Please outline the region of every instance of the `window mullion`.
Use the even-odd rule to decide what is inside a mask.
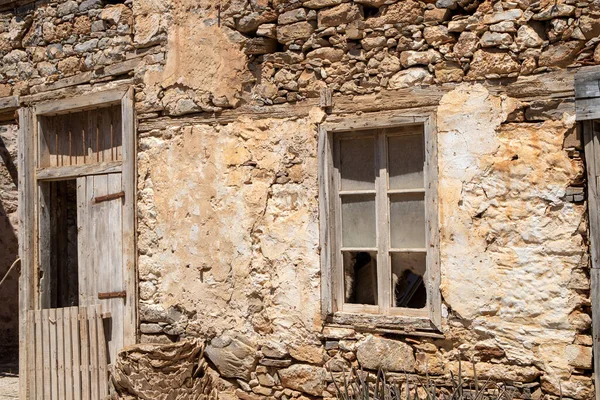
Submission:
[[[376,167],[378,171],[376,175],[376,191],[377,211],[376,215],[377,221],[377,236],[378,258],[377,266],[378,286],[378,303],[382,312],[387,313],[390,307],[391,293],[391,277],[388,252],[389,244],[389,226],[387,184],[387,149],[385,132],[383,129],[378,131],[376,151]]]

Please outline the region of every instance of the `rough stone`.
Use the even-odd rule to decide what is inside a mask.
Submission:
[[[425,27],[423,33],[423,35],[427,43],[432,46],[439,46],[446,43],[451,43],[455,41],[454,37],[448,31],[447,27],[440,25],[437,26]]]
[[[362,13],[360,9],[356,4],[350,3],[344,3],[330,9],[323,10],[318,13],[318,27],[331,27],[349,23],[357,19],[362,19]]]
[[[519,63],[512,58],[509,53],[503,51],[493,50],[485,50],[477,50],[474,54],[470,69],[467,75],[468,78],[475,79],[480,79],[490,74],[507,75],[514,72],[518,72],[520,69]]]
[[[278,373],[282,386],[288,388],[306,393],[315,396],[320,396],[325,389],[325,382],[327,374],[324,368],[300,364],[295,364],[288,368],[279,370]]]
[[[516,42],[520,47],[527,48],[538,47],[542,45],[543,41],[534,29],[527,25],[523,25],[518,29],[517,34]]]
[[[360,341],[357,346],[356,356],[362,368],[373,370],[378,370],[380,367],[387,371],[408,372],[413,372],[415,367],[415,360],[413,351],[411,347],[405,343],[388,339],[376,337],[369,334],[365,339]]]
[[[488,47],[509,46],[513,42],[511,34],[505,33],[494,32],[486,31],[483,35],[480,41],[482,47]]]
[[[568,42],[551,45],[541,54],[538,62],[539,66],[565,67],[571,64],[576,58],[579,52],[584,47],[584,42],[580,41],[572,41]]]
[[[437,51],[433,49],[430,49],[426,51],[403,51],[400,55],[400,61],[403,67],[407,68],[416,65],[426,65],[438,62],[442,60],[441,54]]]
[[[248,380],[257,363],[256,347],[251,342],[241,337],[222,336],[218,338],[213,339],[206,348],[206,355],[217,368],[222,376],[229,378],[238,378]]]
[[[289,43],[299,39],[306,39],[310,37],[314,31],[314,26],[309,22],[304,21],[291,24],[277,27],[277,40],[281,43]]]

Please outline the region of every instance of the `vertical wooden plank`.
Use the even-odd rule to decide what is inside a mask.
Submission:
[[[123,271],[123,240],[122,225],[123,203],[122,199],[116,199],[95,205],[98,220],[104,222],[96,224],[99,228],[97,234],[106,246],[99,255],[98,266],[98,292],[116,292],[124,290]],[[101,300],[101,302],[111,314],[111,333],[109,341],[109,362],[113,362],[118,352],[123,346],[124,316],[124,301],[120,298]],[[122,190],[122,173],[106,174],[106,184],[95,184],[102,194],[116,193]],[[100,181],[101,176],[95,176]]]
[[[51,374],[52,373],[51,368],[51,347],[50,343],[51,339],[50,335],[51,327],[49,313],[49,309],[44,309],[42,311],[43,351],[43,372],[44,376],[43,380],[44,390],[44,399],[48,400],[53,399],[52,394],[51,387],[52,383]]]
[[[64,348],[64,382],[65,388],[64,395],[66,400],[73,400],[73,373],[72,368],[74,364],[72,354],[72,335],[71,322],[72,324],[71,315],[71,308],[65,308],[63,316]]]
[[[440,238],[438,198],[440,194],[438,191],[438,175],[437,140],[437,131],[435,123],[435,115],[430,115],[424,123],[424,129],[426,152],[426,159],[425,176],[426,192],[425,209],[428,227],[426,230],[426,242],[429,247],[427,250],[427,266],[426,270],[427,294],[427,304],[431,321],[438,329],[442,329],[441,302],[441,298],[440,287],[441,281],[439,245]]]
[[[43,340],[42,325],[42,310],[35,310],[35,330],[35,370],[36,392],[31,394],[33,399],[44,399],[44,347],[42,344]]]
[[[135,204],[137,172],[136,167],[136,146],[135,123],[134,91],[131,86],[122,100],[121,109],[123,152],[123,190],[125,194],[123,213],[123,230],[122,234],[123,240],[123,278],[127,295],[125,303],[123,332],[124,337],[123,342],[125,346],[134,344],[136,340],[137,314],[136,313],[137,297],[135,245],[136,232],[135,221]]]
[[[389,203],[387,192],[387,138],[385,134],[385,130],[378,130],[375,137],[376,143],[376,153],[375,157],[376,163],[376,174],[375,185],[377,193],[376,198],[376,241],[378,250],[377,259],[377,276],[378,298],[378,304],[380,308],[384,313],[388,312],[392,302],[391,280],[391,266],[389,252]]]
[[[91,400],[99,400],[99,393],[98,364],[99,360],[98,353],[98,340],[96,312],[96,306],[89,306],[87,309],[87,317],[89,329],[90,366],[90,382]]]
[[[51,399],[59,399],[58,392],[58,365],[57,358],[58,360],[57,343],[57,316],[56,309],[49,309],[49,319],[50,341],[50,358],[51,392]]]
[[[29,379],[28,386],[29,386],[28,391],[32,398],[36,398],[35,360],[35,334],[34,336],[35,328],[35,311],[31,310],[27,314],[27,330],[31,333],[27,338],[27,345],[29,350],[28,354],[27,365]]]
[[[600,291],[600,268],[593,268],[590,270],[591,284],[591,298],[593,315],[592,318],[592,328],[593,350],[594,376],[596,388],[596,400],[600,400],[600,392],[597,387],[600,383],[600,356],[599,358],[600,350],[600,301],[599,297]]]
[[[80,331],[80,343],[81,365],[81,400],[90,400],[90,351],[88,331],[88,326],[87,307],[83,306],[79,308],[79,315],[78,315]]]
[[[53,195],[52,189],[53,184],[50,182],[38,182],[38,207],[37,236],[38,250],[39,288],[39,300],[41,308],[49,308],[53,307],[52,297],[53,275],[56,271],[52,266],[56,264],[53,259],[51,250],[52,246],[52,229],[53,223],[51,214]]]
[[[105,336],[103,318],[103,306],[96,306],[96,322],[98,333],[97,342],[98,340],[98,373],[99,393],[100,399],[104,399],[108,394],[108,385],[107,362],[107,355],[108,349]]]
[[[69,311],[71,322],[72,357],[73,387],[73,396],[74,400],[82,399],[81,390],[81,377],[82,373],[80,351],[81,342],[80,338],[79,319],[79,311],[78,307],[70,307]]]
[[[90,209],[89,205],[93,194],[92,177],[82,177],[77,179],[77,213],[78,235],[78,258],[79,306],[87,306],[91,300],[89,299],[93,277],[89,271],[91,260],[90,250],[95,243],[91,234],[91,227],[89,215]]]
[[[331,257],[332,263],[332,271],[334,286],[333,285],[334,293],[334,311],[342,311],[345,300],[345,289],[344,291],[345,282],[343,260],[341,249],[342,242],[341,237],[342,228],[341,223],[341,199],[339,195],[339,191],[341,186],[341,180],[339,167],[340,163],[339,140],[331,133],[329,143],[332,150],[332,157],[330,161],[331,180],[330,178],[331,198],[330,213],[334,218],[329,227],[332,237],[332,242],[334,249]]]
[[[319,125],[318,132],[318,174],[319,196],[319,220],[320,242],[321,285],[321,315],[324,321],[333,314],[332,289],[332,273],[330,257],[331,247],[330,237],[329,220],[332,216],[329,213],[329,191],[328,178],[329,174],[328,161],[327,130],[321,125]]]
[[[65,376],[64,354],[65,350],[64,335],[64,329],[63,308],[57,308],[56,311],[56,323],[55,325],[57,333],[57,343],[56,347],[57,351],[57,370],[56,377],[57,375],[58,398],[63,400],[65,397]]]
[[[32,399],[27,390],[28,377],[27,362],[28,358],[27,337],[34,333],[27,331],[27,311],[33,308],[33,301],[35,290],[33,275],[34,268],[35,206],[35,184],[34,175],[35,171],[34,156],[34,141],[35,133],[34,128],[35,124],[32,110],[28,108],[23,108],[18,111],[19,119],[18,154],[18,181],[19,189],[18,193],[19,241],[19,256],[21,260],[21,272],[19,282],[19,389],[20,399]]]

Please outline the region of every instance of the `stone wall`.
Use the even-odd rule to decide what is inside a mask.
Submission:
[[[18,257],[18,250],[17,179],[17,171],[16,167],[17,155],[17,137],[16,133],[17,127],[13,125],[0,125],[0,250],[0,280],[4,277],[10,267]],[[18,285],[19,267],[17,263],[0,288],[0,333],[0,364],[16,362],[16,349],[18,341]]]
[[[396,372],[426,373],[443,379],[458,370],[458,358],[481,360],[477,372],[482,376],[517,382],[522,391],[559,395],[559,386],[567,397],[586,400],[592,396],[587,233],[584,202],[582,196],[583,166],[574,115],[566,113],[550,117],[525,117],[528,105],[504,95],[492,95],[483,85],[465,83],[443,96],[437,111],[438,128],[442,291],[444,303],[444,339],[383,338],[355,330],[323,326],[320,314],[320,284],[316,145],[317,123],[327,116],[315,108],[306,117],[286,119],[245,119],[221,125],[200,124],[148,131],[140,138],[139,175],[140,327],[143,341],[166,341],[198,336],[211,340],[206,353],[223,378],[221,389],[245,398],[274,395],[277,399],[303,395],[331,397],[334,392],[327,369],[339,371],[352,365],[374,370],[381,366]]]
[[[428,373],[442,386],[458,368],[458,360],[478,359],[480,376],[512,382],[524,398],[545,394],[583,400],[592,397],[588,242],[585,206],[582,146],[574,117],[572,72],[545,79],[565,88],[558,97],[527,87],[541,84],[524,76],[550,76],[551,71],[593,63],[600,27],[600,12],[593,1],[464,1],[326,0],[134,1],[58,0],[0,14],[0,96],[19,95],[24,105],[122,85],[134,85],[138,123],[138,246],[140,342],[163,343],[199,338],[207,341],[206,354],[222,397],[231,399],[329,397],[335,395],[330,373],[357,364],[372,372],[382,365],[395,377]],[[362,328],[326,326],[321,315],[321,271],[319,251],[317,124],[339,116],[369,118],[370,112],[399,110],[423,105],[434,111],[437,118],[443,315],[442,332],[432,337]],[[334,93],[334,105],[325,113],[313,100],[325,86]],[[4,143],[15,141],[13,130]]]

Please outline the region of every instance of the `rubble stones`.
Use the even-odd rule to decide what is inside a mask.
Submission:
[[[473,56],[473,60],[469,71],[467,77],[474,79],[481,79],[486,77],[487,75],[494,74],[501,76],[506,76],[520,70],[520,66],[518,62],[514,60],[508,52],[497,50],[485,50],[481,49],[476,51]]]
[[[318,25],[321,27],[331,27],[349,23],[362,17],[360,8],[355,3],[344,3],[330,9],[320,11],[318,15]]]
[[[568,42],[550,45],[541,55],[538,62],[539,66],[566,67],[574,61],[578,53],[584,47],[584,42],[580,41],[572,41]]]
[[[309,38],[314,31],[314,26],[309,22],[304,21],[291,24],[277,27],[277,40],[282,43],[289,43],[299,39],[305,39]]]

